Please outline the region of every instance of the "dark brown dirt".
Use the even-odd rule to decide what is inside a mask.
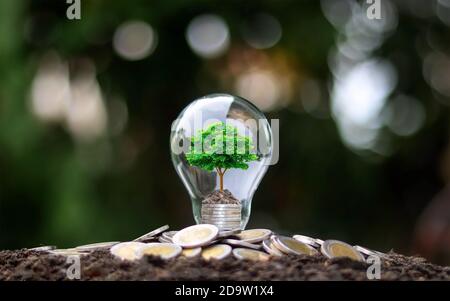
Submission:
[[[213,192],[206,196],[206,197],[202,202],[202,204],[240,204],[239,200],[235,198],[229,190],[226,189],[222,191],[217,190]]]
[[[195,259],[179,258],[167,261],[152,257],[148,257],[136,262],[126,262],[115,258],[106,251],[97,251],[88,255],[81,257],[81,280],[367,280],[366,273],[368,264],[354,261],[346,258],[327,259],[320,255],[312,256],[287,256],[280,258],[274,258],[267,262],[256,262],[240,261],[230,257],[220,261],[205,261],[199,258]],[[50,255],[46,253],[26,250],[17,251],[0,251],[0,280],[66,280],[66,270],[70,265],[63,256]],[[408,257],[396,254],[390,253],[388,259],[382,261],[381,272],[381,280],[450,280],[450,267],[443,267],[431,264],[418,257]]]

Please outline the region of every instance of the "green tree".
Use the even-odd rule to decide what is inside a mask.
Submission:
[[[186,154],[186,159],[191,166],[195,166],[208,171],[216,170],[220,179],[220,191],[223,191],[223,177],[226,171],[231,168],[248,169],[248,162],[260,159],[253,151],[254,147],[251,137],[239,135],[236,126],[227,125],[223,122],[218,122],[210,125],[206,129],[198,131],[197,135],[190,137],[191,144],[189,150]]]

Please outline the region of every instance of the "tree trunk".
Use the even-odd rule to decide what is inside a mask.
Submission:
[[[223,173],[219,173],[220,181],[220,189],[221,193],[223,190],[223,178],[224,174]]]

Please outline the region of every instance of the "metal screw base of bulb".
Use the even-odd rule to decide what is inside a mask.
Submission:
[[[229,230],[233,229],[240,228],[241,222],[241,204],[202,204],[201,213],[202,223],[215,225],[221,230]]]

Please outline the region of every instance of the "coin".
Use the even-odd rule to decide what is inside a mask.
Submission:
[[[336,240],[325,240],[321,247],[321,251],[323,255],[329,258],[340,257],[347,257],[357,261],[364,261],[364,258],[359,251],[358,251],[350,245],[344,242],[343,242]]]
[[[56,246],[41,246],[39,247],[35,247],[28,249],[30,250],[40,252],[44,252],[54,250],[56,249]]]
[[[78,251],[72,248],[68,249],[56,249],[48,251],[49,253],[53,255],[66,256],[81,256],[89,254],[86,252]]]
[[[314,239],[316,243],[320,245],[320,246],[325,242],[322,240],[317,238],[315,239]]]
[[[154,236],[156,236],[161,233],[169,229],[169,227],[168,225],[164,225],[164,226],[158,228],[149,232],[149,233],[143,235],[133,240],[134,241],[143,241],[153,239]]]
[[[115,256],[118,257],[123,260],[136,260],[140,258],[140,256],[137,252],[139,248],[140,248],[146,245],[145,244],[140,242],[123,242],[125,243],[121,243],[117,244],[110,248],[110,253]]]
[[[379,257],[386,258],[386,254],[377,251],[371,250],[370,249],[360,246],[357,245],[353,246],[357,251],[367,256],[374,256]]]
[[[222,243],[227,244],[233,246],[243,247],[251,249],[259,250],[263,246],[255,244],[254,244],[239,240],[233,239],[225,239],[221,241]]]
[[[293,238],[299,241],[309,245],[313,247],[320,247],[320,245],[316,240],[316,239],[306,236],[302,235],[294,235]]]
[[[81,251],[92,251],[96,250],[109,248],[121,242],[116,241],[114,242],[103,242],[90,244],[79,246],[78,246],[74,249]]]
[[[166,260],[176,257],[182,252],[182,248],[180,246],[170,243],[148,243],[141,247],[137,250],[138,256],[139,257],[146,255],[156,256]]]
[[[158,241],[162,243],[173,243],[172,239],[167,238],[163,236],[159,236],[161,237],[158,237]]]
[[[240,220],[229,221],[225,221],[218,219],[204,219],[201,221],[205,222],[207,221],[211,223],[212,224],[220,226],[233,226],[234,224],[234,228],[240,226]]]
[[[284,253],[288,254],[301,255],[312,255],[317,254],[317,251],[309,245],[299,241],[293,238],[284,236],[274,236],[270,239],[274,246]]]
[[[275,247],[272,243],[270,239],[267,239],[262,242],[262,245],[265,251],[271,255],[278,256],[283,256],[283,253]]]
[[[230,255],[232,250],[232,249],[229,245],[223,244],[218,244],[211,246],[204,249],[201,254],[202,258],[206,260],[214,259],[219,260],[224,258]]]
[[[167,239],[170,239],[170,241],[173,237],[178,231],[167,231],[165,232],[164,232],[160,235],[163,237]]]
[[[237,249],[233,249],[233,253],[234,257],[238,259],[242,259],[258,261],[267,261],[270,257],[269,255],[265,253],[260,251],[243,248],[235,248]]]
[[[199,256],[202,251],[202,248],[200,247],[196,247],[198,248],[184,249],[183,248],[181,255],[185,257],[190,258]]]
[[[199,225],[194,225],[183,229],[179,231],[173,236],[172,241],[176,244],[181,246],[185,248],[192,248],[206,245],[212,241],[217,237],[219,230],[217,226],[209,224],[197,224]]]
[[[202,220],[211,220],[228,221],[239,221],[241,220],[241,216],[239,215],[202,215]]]
[[[260,242],[270,237],[272,231],[267,229],[251,229],[249,230],[245,230],[240,233],[236,235],[239,239],[246,242],[253,243]]]
[[[236,229],[226,230],[220,231],[218,237],[222,238],[224,237],[235,236],[235,235],[240,233],[241,231],[242,230],[238,228]]]

